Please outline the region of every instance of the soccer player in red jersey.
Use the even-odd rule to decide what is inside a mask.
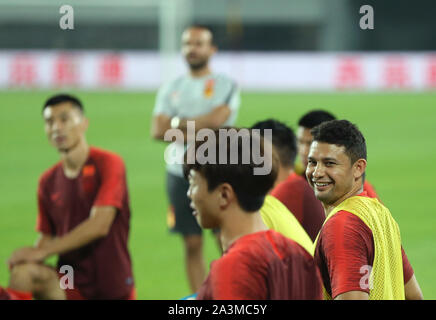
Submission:
[[[357,127],[345,120],[332,120],[324,123],[312,129],[313,141],[310,148],[306,176],[318,199],[322,202],[327,218],[317,239],[314,258],[320,270],[325,290],[329,298],[338,299],[383,299],[390,298],[422,299],[422,294],[412,268],[402,247],[398,227],[387,209],[376,199],[366,200],[370,198],[363,188],[364,173],[367,165],[365,139]],[[365,278],[371,271],[374,278],[373,287],[367,284]],[[386,248],[396,248],[396,252]]]
[[[303,167],[298,173],[298,168],[291,173],[285,181],[275,187],[271,193],[275,197],[281,201],[296,217],[313,241],[314,241],[325,219],[324,211],[321,202],[317,200],[312,190],[308,184],[304,173],[307,166],[307,158],[309,150],[313,137],[310,131],[312,128],[326,121],[334,120],[335,118],[331,113],[321,110],[315,110],[307,113],[298,121],[297,140],[298,155]],[[372,185],[365,181],[364,187],[370,197],[378,198]]]
[[[0,287],[0,300],[32,300],[32,294],[29,292],[21,292],[14,290],[10,288],[4,288]]]
[[[45,172],[40,178],[38,192],[38,203],[39,211],[36,229],[41,233],[35,247],[27,247],[16,250],[8,261],[13,271],[17,267],[16,278],[23,281],[31,272],[37,275],[48,267],[40,263],[50,256],[58,255],[58,272],[62,266],[71,266],[73,271],[73,289],[62,290],[54,295],[61,298],[66,295],[66,299],[133,299],[135,294],[130,254],[127,247],[129,229],[130,211],[124,163],[120,156],[88,145],[85,135],[88,125],[81,102],[75,97],[68,95],[57,95],[47,100],[43,108],[43,114],[46,132],[51,143],[59,152],[61,161]],[[51,290],[59,290],[59,285]]]
[[[322,295],[320,277],[313,260],[308,252],[295,242],[266,227],[259,212],[268,191],[273,185],[277,175],[278,159],[274,152],[267,152],[259,135],[249,133],[248,128],[238,133],[231,128],[228,132],[231,141],[236,141],[236,151],[233,143],[227,143],[227,137],[215,132],[215,139],[210,138],[205,142],[198,142],[189,148],[196,150],[208,143],[208,162],[200,161],[197,156],[193,164],[185,164],[184,172],[189,181],[188,196],[191,200],[191,206],[194,210],[194,215],[202,228],[219,228],[221,232],[221,241],[224,252],[223,256],[211,264],[210,273],[198,292],[197,300],[228,299],[232,300],[247,299],[257,300],[272,299],[320,299]],[[260,147],[259,154],[265,154],[263,161],[255,162],[253,153],[244,158],[245,152],[250,153],[250,145]],[[271,171],[256,175],[254,168],[267,167],[269,163]],[[237,163],[230,164],[230,159],[236,159]],[[221,159],[226,159],[225,164],[219,164]],[[212,154],[213,160],[209,160]]]

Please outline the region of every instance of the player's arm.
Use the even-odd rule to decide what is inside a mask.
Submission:
[[[164,140],[165,132],[172,128],[171,123],[172,121],[174,128],[179,129],[184,133],[185,140],[186,140],[187,130],[187,121],[194,121],[196,131],[205,128],[216,129],[222,126],[229,117],[231,113],[230,106],[224,104],[214,108],[212,111],[204,115],[192,118],[183,118],[171,117],[165,114],[158,114],[153,117],[152,121],[151,134],[154,139],[160,140]]]
[[[84,246],[94,241],[107,235],[117,212],[115,208],[107,206],[109,207],[93,207],[89,218],[80,224],[62,237],[54,237],[42,234],[35,247],[26,247],[16,250],[8,261],[10,268],[15,265],[26,262],[41,262],[50,256],[64,253]]]
[[[107,206],[105,207],[93,207],[89,218],[80,224],[62,237],[58,237],[50,241],[47,241],[41,248],[45,253],[46,257],[65,253],[84,246],[98,239],[106,236],[109,232],[112,224],[116,216],[117,211],[115,207]]]
[[[374,248],[372,234],[371,230],[356,216],[346,211],[340,211],[333,216],[324,226],[322,244],[322,248],[326,261],[330,281],[332,298],[340,300],[366,300],[369,298],[370,286],[369,282],[365,281],[365,273],[362,274],[361,268],[365,266],[370,267],[373,263],[373,256]]]
[[[342,294],[340,294],[333,300],[369,300],[369,294],[365,292],[361,291],[350,291]]]
[[[423,300],[423,295],[420,287],[414,274],[411,279],[405,284],[405,299],[408,300]]]
[[[36,242],[35,245],[36,248],[41,248],[46,246],[51,242],[53,241],[55,237],[49,234],[43,233],[41,233]]]
[[[414,271],[410,263],[403,247],[401,247],[402,254],[403,272],[404,279],[405,299],[408,300],[423,300],[423,295],[421,289],[415,276]]]

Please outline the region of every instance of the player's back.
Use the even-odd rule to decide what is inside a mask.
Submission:
[[[313,300],[322,298],[321,279],[317,268],[311,255],[302,247],[294,241],[287,238],[273,230],[268,230],[245,235],[234,242],[221,258],[212,263],[210,273],[198,294],[199,299],[237,300],[241,299],[256,300]]]
[[[313,300],[322,299],[322,292],[321,277],[312,257],[306,250],[294,241],[287,238],[276,232],[268,232],[266,234],[271,250],[269,254],[268,263],[268,271],[269,277],[267,277],[269,295],[268,299],[275,300]]]
[[[267,227],[278,232],[288,238],[295,241],[313,255],[313,243],[312,241],[304,229],[295,217],[286,207],[283,203],[271,195],[267,195],[263,205],[260,210],[261,216],[263,221]]]

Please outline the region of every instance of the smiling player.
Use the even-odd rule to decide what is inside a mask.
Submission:
[[[315,243],[315,261],[320,269],[327,298],[339,299],[380,300],[422,299],[422,294],[412,268],[402,247],[399,228],[388,209],[376,199],[371,197],[363,190],[364,174],[367,166],[366,141],[356,126],[345,120],[334,120],[323,123],[312,130],[313,140],[309,152],[306,176],[318,199],[322,202],[327,218]]]

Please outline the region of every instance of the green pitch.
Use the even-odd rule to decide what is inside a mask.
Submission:
[[[434,193],[436,154],[436,94],[350,94],[282,94],[246,93],[242,96],[242,104],[238,119],[238,126],[248,126],[259,120],[274,117],[296,128],[297,119],[305,112],[314,108],[324,108],[357,124],[366,137],[368,145],[368,165],[367,177],[375,186],[382,200],[390,209],[400,226],[404,246],[426,299],[436,299],[436,279],[433,265],[436,261],[435,239],[436,205]],[[150,137],[150,118],[155,95],[151,93],[108,93],[74,92],[83,100],[90,123],[87,139],[91,144],[118,152],[126,161],[132,212],[130,244],[138,299],[178,299],[190,293],[185,276],[182,247],[179,237],[168,233],[166,227],[166,216],[167,206],[164,185],[164,167],[163,152],[166,144],[153,141]],[[41,107],[45,99],[54,92],[4,92],[0,93],[0,174],[0,285],[7,286],[8,272],[5,262],[15,248],[33,244],[36,238],[35,226],[36,216],[36,188],[39,175],[47,168],[58,160],[57,152],[50,147],[44,134],[41,116]],[[211,232],[205,232],[205,247],[207,263],[219,256]]]

